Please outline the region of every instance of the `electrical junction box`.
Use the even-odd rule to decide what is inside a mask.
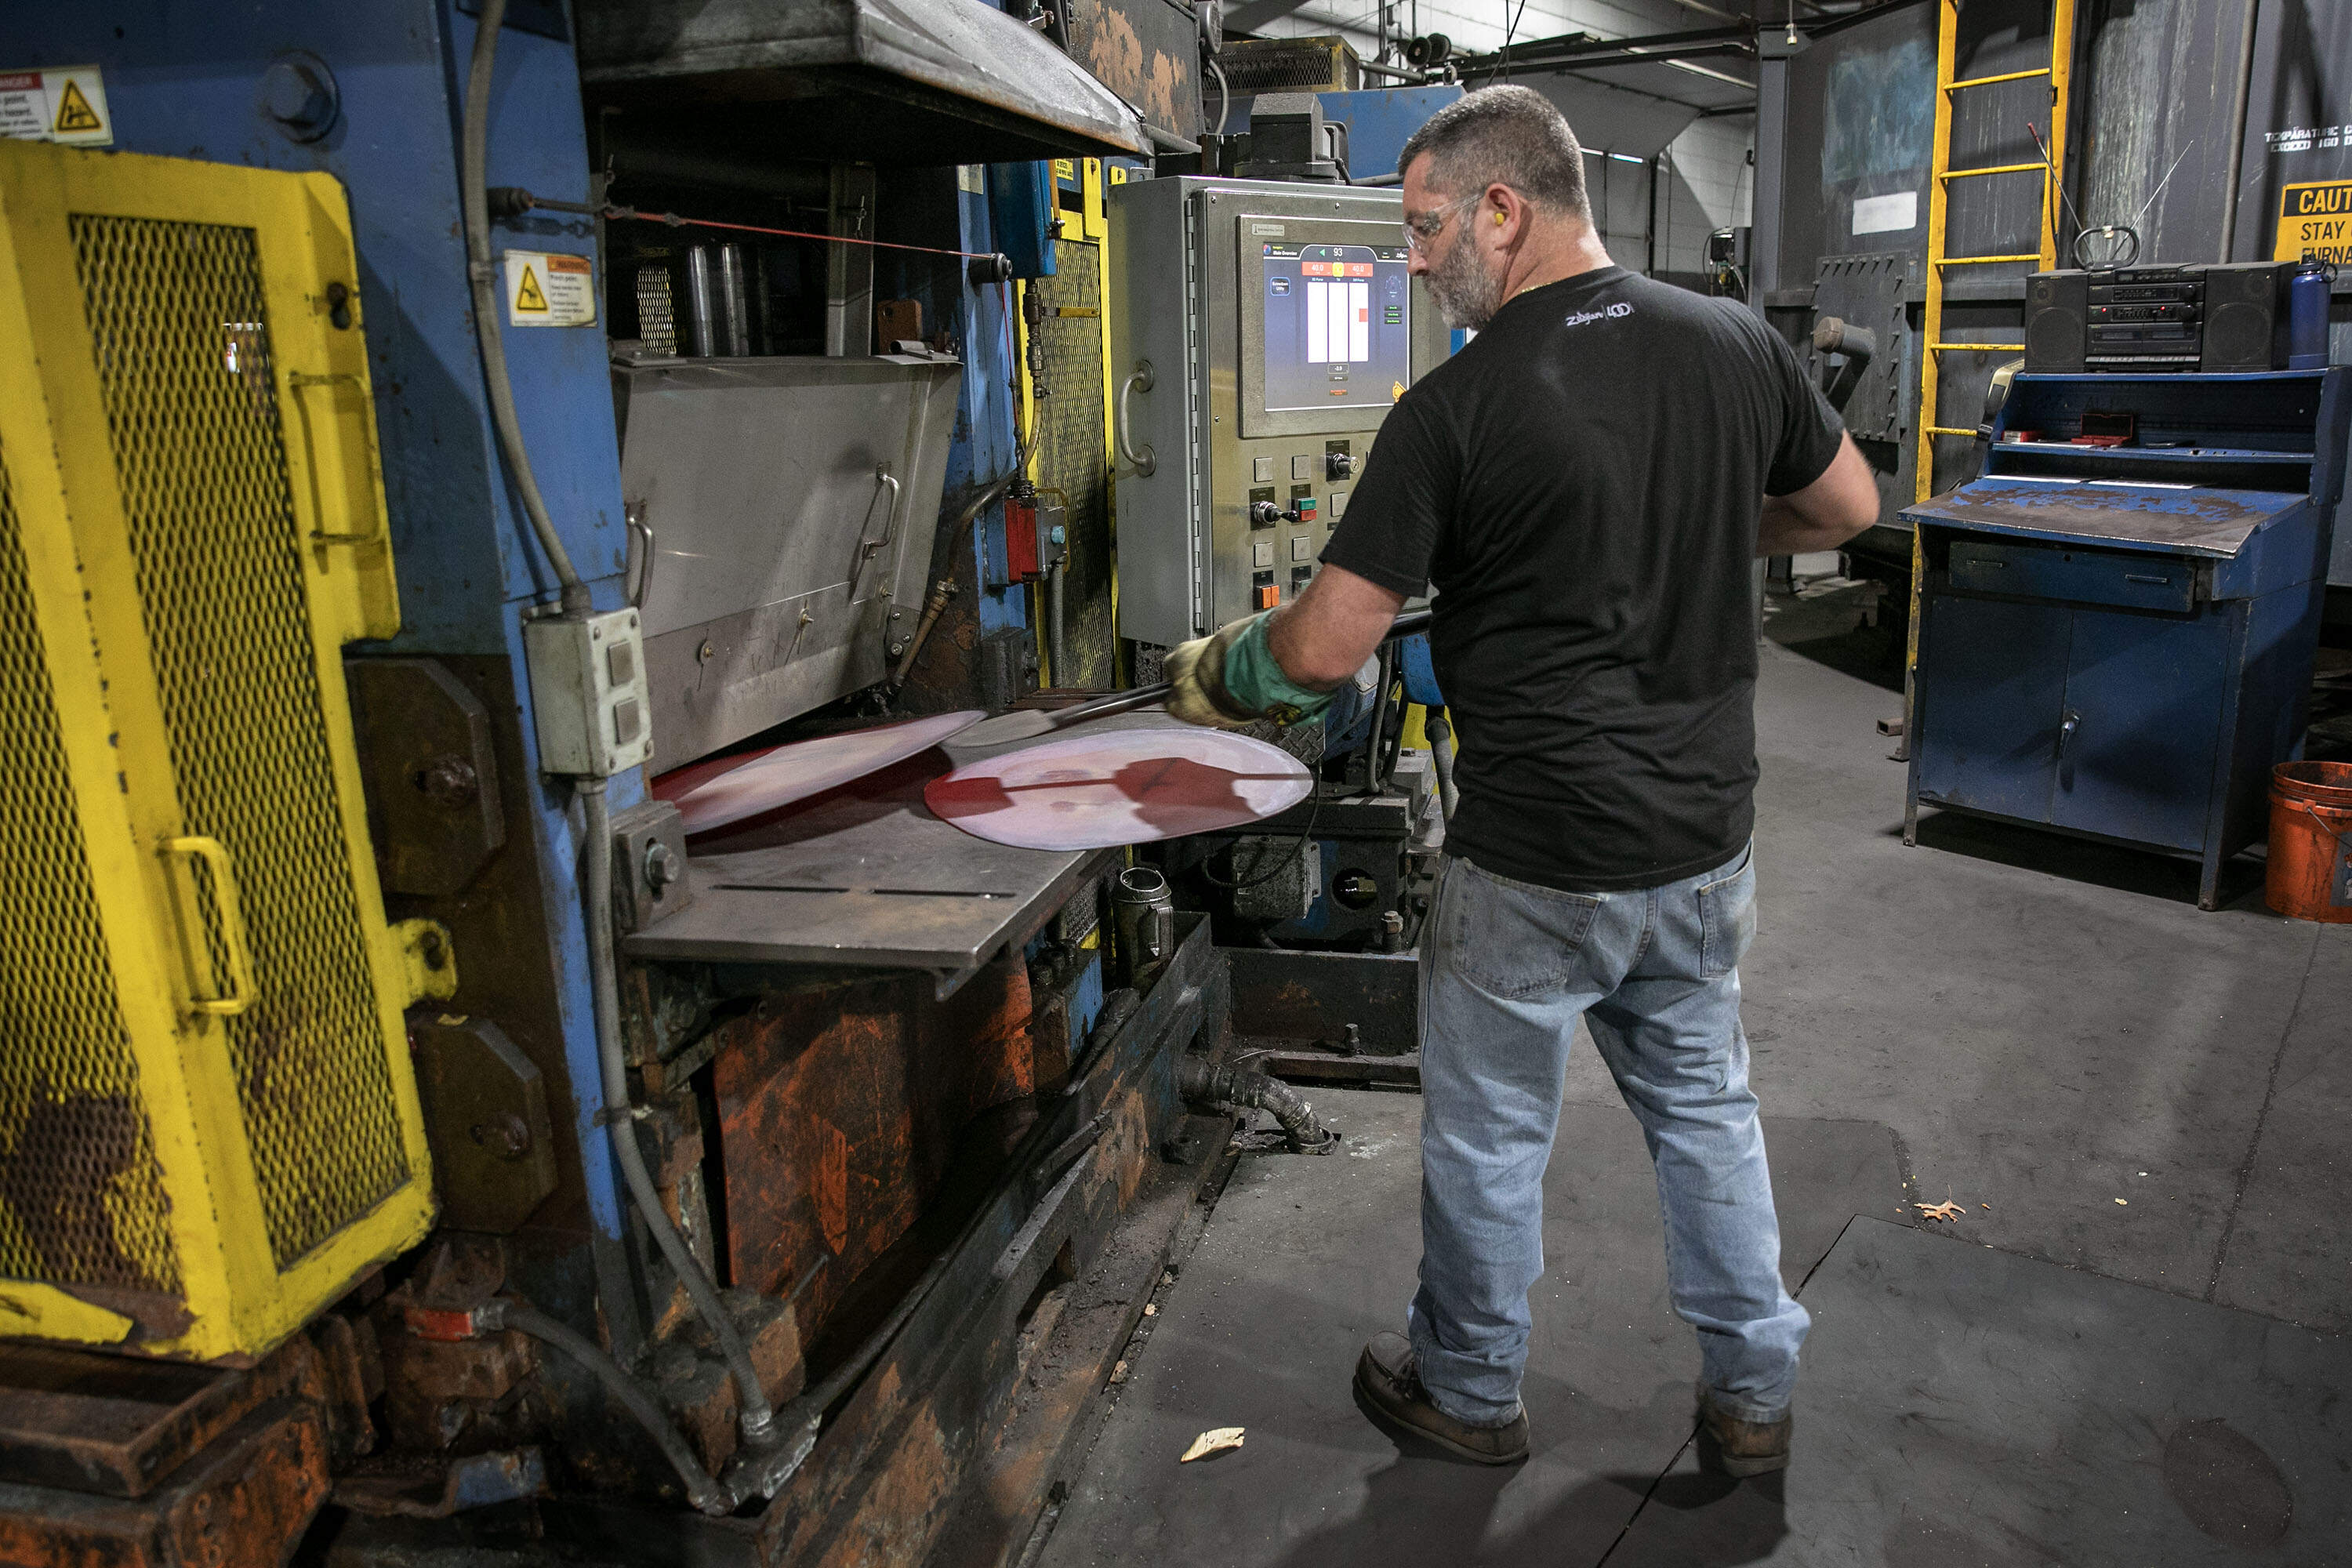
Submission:
[[[1122,458],[1117,468],[1121,634],[1140,642],[1171,646],[1291,598],[1304,586],[1390,407],[1449,353],[1451,337],[1423,284],[1411,278],[1399,190],[1185,176],[1114,184],[1108,193],[1111,379]]]
[[[652,755],[652,735],[640,614],[633,608],[577,618],[549,617],[526,623],[524,637],[542,772],[551,775],[606,777],[644,763]]]

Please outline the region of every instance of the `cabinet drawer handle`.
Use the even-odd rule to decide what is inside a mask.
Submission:
[[[210,870],[210,881],[229,974],[226,991],[207,996],[207,984],[195,972],[194,961],[204,935],[200,930],[189,931],[190,992],[195,1010],[214,1016],[233,1016],[247,1011],[257,998],[251,957],[232,858],[225,845],[211,837],[189,836],[164,839],[161,853],[203,860]]]
[[[2132,574],[2125,574],[2125,581],[2128,583],[2155,585],[2168,585],[2170,581],[2169,576]]]

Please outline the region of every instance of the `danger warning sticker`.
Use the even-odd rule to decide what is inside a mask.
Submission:
[[[112,144],[112,124],[100,67],[94,66],[0,72],[0,136],[84,146],[104,146]]]
[[[565,254],[509,250],[505,256],[506,295],[510,325],[571,327],[594,324],[597,318],[591,262],[587,258]]]
[[[2273,260],[2295,261],[2308,255],[2343,266],[2352,266],[2352,179],[2284,185],[2282,193]]]

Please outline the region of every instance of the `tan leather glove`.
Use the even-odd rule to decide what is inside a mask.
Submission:
[[[1223,729],[1239,729],[1259,721],[1265,715],[1243,710],[1225,689],[1223,672],[1226,649],[1258,619],[1254,616],[1229,624],[1212,636],[1188,641],[1170,650],[1164,659],[1164,670],[1173,689],[1167,701],[1167,711],[1188,723]]]

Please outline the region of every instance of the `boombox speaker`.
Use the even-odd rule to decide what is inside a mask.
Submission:
[[[2080,373],[2084,371],[2087,332],[2088,275],[2081,271],[2036,272],[2028,278],[2024,317],[2026,369],[2033,373]]]
[[[2286,289],[2292,263],[2263,262],[2207,266],[2202,269],[2205,286],[2203,334],[2199,370],[2208,373],[2269,371],[2284,365],[2286,352]]]

